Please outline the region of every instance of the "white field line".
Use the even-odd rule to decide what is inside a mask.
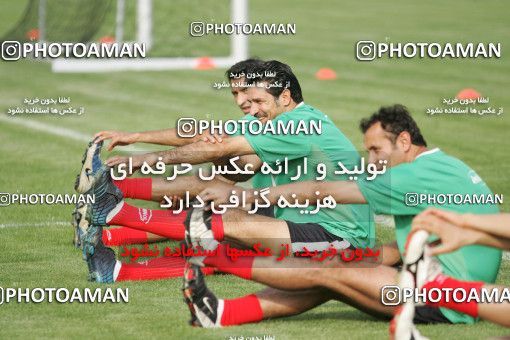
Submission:
[[[70,129],[58,127],[40,122],[31,120],[12,117],[7,117],[3,115],[0,115],[0,121],[25,127],[25,128],[67,138],[79,142],[87,143],[92,140],[92,136]],[[31,227],[59,226],[63,226],[67,225],[70,226],[71,222],[59,221],[45,221],[47,222],[27,223],[0,224],[0,228]],[[137,152],[148,151],[136,146],[128,146],[126,147],[121,147],[119,151],[128,152]]]
[[[0,121],[25,127],[25,128],[50,134],[66,138],[80,142],[87,143],[91,141],[93,136],[82,133],[71,129],[59,127],[48,124],[41,122],[32,120],[13,117],[8,117],[4,115],[0,115]],[[118,151],[127,152],[142,152],[148,150],[132,145],[128,146],[119,147]]]
[[[33,227],[37,227],[58,226],[71,226],[71,221],[66,222],[64,221],[45,221],[47,222],[26,223],[18,223],[4,224],[0,224],[0,229],[7,228],[16,228]]]

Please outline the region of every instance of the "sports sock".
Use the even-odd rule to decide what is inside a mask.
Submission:
[[[229,273],[234,275],[245,279],[250,280],[252,276],[252,270],[253,264],[255,257],[246,257],[240,256],[235,262],[227,255],[226,246],[225,244],[219,244],[217,250],[216,255],[206,257],[203,261],[205,265],[215,267],[220,271],[225,273]]]
[[[103,243],[107,246],[116,246],[134,244],[138,244],[147,243],[148,239],[147,232],[131,228],[125,227],[121,227],[118,228],[103,229],[102,238]]]
[[[184,223],[187,212],[183,211],[177,214],[170,210],[157,210],[135,207],[128,204],[123,200],[107,216],[106,221],[108,225],[121,225],[162,236],[176,240],[183,240],[185,229]],[[224,237],[224,232],[222,219],[222,215],[212,215],[211,226],[215,240],[222,241]]]
[[[114,179],[113,183],[121,190],[125,198],[129,198],[145,200],[151,201],[152,197],[152,178],[127,178],[119,181]]]
[[[481,288],[484,286],[485,282],[480,282],[462,281],[440,274],[433,280],[425,284],[423,288],[430,295],[429,291],[433,288],[437,288],[442,290],[441,292],[442,296],[441,300],[437,302],[431,302],[427,299],[427,305],[438,307],[442,307],[454,310],[474,317],[478,317],[478,305],[475,299],[463,302],[457,302],[460,296],[465,294],[457,295],[457,299],[454,299],[454,289],[463,289],[467,297],[469,296],[471,291],[474,290],[480,295]],[[448,298],[445,295],[446,289],[452,293],[447,294]]]
[[[224,240],[224,227],[222,217],[222,215],[214,214],[213,213],[211,220],[211,229],[213,233],[215,240],[220,241],[220,242]]]
[[[247,296],[235,299],[231,299],[223,300],[224,305],[220,323],[223,326],[238,325],[248,323],[258,322],[262,320],[263,314],[258,297],[254,294],[252,294]]]
[[[183,277],[185,262],[184,258],[176,257],[162,257],[143,262],[130,264],[126,263],[116,262],[120,267],[119,269],[116,265],[116,273],[114,276],[115,281],[144,280],[154,280],[178,277]],[[214,273],[215,269],[211,267],[212,268],[202,268],[202,272],[206,275]]]
[[[106,220],[108,225],[121,225],[162,236],[176,240],[182,240],[184,237],[185,226],[184,225],[184,221],[186,217],[186,211],[176,214],[169,210],[158,210],[139,208],[130,205],[123,201],[113,210],[109,214]]]

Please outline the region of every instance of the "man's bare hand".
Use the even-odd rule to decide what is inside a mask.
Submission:
[[[225,135],[204,133],[204,134],[197,136],[198,137],[196,141],[202,141],[207,142],[213,144],[218,143],[222,143],[223,141],[224,136]]]
[[[433,215],[443,219],[457,226],[462,228],[466,228],[468,223],[466,223],[467,219],[468,219],[468,215],[464,214],[460,214],[452,211],[442,210],[444,209],[430,208],[426,209],[422,214],[425,215]]]
[[[137,133],[131,133],[119,131],[111,130],[101,131],[97,133],[94,137],[97,143],[106,140],[110,139],[111,140],[108,146],[107,150],[112,151],[114,147],[119,146],[129,145],[138,142],[138,138],[139,134]]]
[[[432,249],[431,255],[438,255],[451,252],[470,244],[475,244],[484,234],[475,230],[463,228],[455,224],[450,220],[439,216],[437,213],[428,210],[414,217],[412,224],[412,230],[423,230],[436,235],[440,238],[441,244],[434,247]],[[458,214],[452,213],[455,215],[445,215],[450,218]],[[458,221],[456,218],[454,221]]]
[[[241,196],[241,192],[245,190],[244,188],[226,183],[217,182],[209,187],[200,192],[198,196],[205,202],[214,202],[215,206],[226,203],[230,202],[230,198],[233,194],[232,191],[235,191],[235,195],[239,197]]]

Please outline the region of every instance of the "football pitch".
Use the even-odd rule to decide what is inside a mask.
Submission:
[[[358,128],[359,120],[377,110],[380,106],[400,103],[409,107],[430,147],[437,147],[467,163],[481,176],[495,193],[505,195],[501,211],[510,212],[510,166],[508,162],[510,115],[510,60],[505,54],[510,43],[509,2],[493,0],[482,2],[427,1],[328,1],[312,2],[250,0],[250,22],[296,23],[297,34],[293,36],[250,36],[250,55],[266,59],[276,59],[291,65],[300,82],[305,101],[326,113],[355,145],[362,151],[362,136]],[[73,186],[87,140],[100,130],[140,131],[173,127],[178,117],[233,119],[241,115],[228,90],[215,90],[213,84],[224,80],[224,70],[107,73],[99,74],[56,74],[51,72],[49,63],[25,61],[9,62],[0,61],[0,193],[74,193]],[[8,303],[0,305],[0,338],[91,338],[114,337],[190,338],[219,339],[273,336],[277,339],[342,338],[388,338],[388,324],[339,302],[332,301],[301,315],[254,324],[220,329],[196,329],[188,326],[189,313],[181,294],[181,278],[157,281],[115,283],[108,286],[129,288],[129,303],[111,304]],[[72,246],[71,205],[13,205],[0,208],[0,287],[43,287],[92,288],[105,286],[87,281],[87,269],[80,252]],[[356,61],[354,47],[358,40],[405,42],[493,42],[502,44],[502,57],[498,59],[382,59],[371,62]],[[490,100],[490,106],[506,110],[500,115],[427,115],[426,109],[442,105],[443,98],[453,98],[462,88],[474,88]],[[11,117],[6,113],[10,107],[22,106],[24,98],[52,98],[70,96],[73,106],[86,109],[82,116],[26,115]],[[510,334],[510,330],[483,321],[475,325],[439,325],[417,326],[422,334],[432,338],[473,339]],[[208,286],[221,298],[239,297],[260,290],[264,286],[228,275],[207,276]],[[0,36],[12,26],[24,7],[24,2],[2,1],[0,15]],[[337,80],[319,81],[313,75],[321,67],[333,68],[339,76]],[[510,286],[510,260],[504,260],[497,283]],[[378,226],[378,242],[387,242],[393,240],[393,229]],[[138,145],[139,149],[154,150],[154,146]],[[155,208],[157,204],[135,203]]]

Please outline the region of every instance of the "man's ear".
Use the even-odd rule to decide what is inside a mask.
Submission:
[[[402,131],[397,138],[397,144],[398,142],[401,146],[404,152],[408,152],[412,145],[412,141],[409,132],[405,131]]]
[[[280,103],[284,106],[289,106],[292,100],[291,95],[291,93],[289,89],[284,89],[282,93],[280,94],[279,99]]]

